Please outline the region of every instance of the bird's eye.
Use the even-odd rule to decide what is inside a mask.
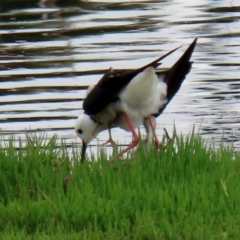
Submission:
[[[83,133],[82,129],[77,130],[78,133],[81,134]]]

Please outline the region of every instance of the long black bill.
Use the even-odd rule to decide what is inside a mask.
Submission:
[[[83,141],[82,140],[82,145],[81,158],[81,163],[83,163],[85,159],[86,152],[87,148],[87,144]]]

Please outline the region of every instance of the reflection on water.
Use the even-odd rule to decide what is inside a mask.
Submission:
[[[49,137],[56,133],[70,145],[76,138],[73,128],[77,116],[81,113],[82,101],[88,85],[96,83],[102,75],[103,71],[111,66],[115,68],[129,68],[138,67],[181,44],[183,47],[164,61],[163,67],[170,67],[194,38],[199,37],[198,43],[192,58],[194,62],[192,71],[188,76],[179,92],[169,105],[162,116],[158,118],[157,132],[160,137],[165,126],[171,133],[174,122],[179,132],[188,133],[194,125],[202,131],[203,136],[210,139],[214,137],[215,141],[233,142],[236,147],[240,147],[240,128],[239,124],[240,86],[239,74],[240,70],[240,6],[238,2],[229,0],[221,1],[208,0],[188,1],[119,1],[39,0],[1,0],[0,9],[0,126],[5,134],[14,133],[24,138],[24,133],[30,129],[38,132],[47,131]],[[113,135],[122,143],[130,141],[130,134],[114,128]],[[98,137],[104,142],[108,136],[105,132]]]

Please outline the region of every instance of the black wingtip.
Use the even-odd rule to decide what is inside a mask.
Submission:
[[[192,66],[192,62],[190,62],[191,57],[195,48],[197,41],[198,38],[195,38],[193,41],[183,54],[178,60],[168,71],[165,78],[168,88],[168,96],[169,100],[176,94],[180,87],[186,76],[190,71]]]
[[[190,54],[189,59],[190,60],[192,54],[195,48],[198,38],[196,37],[193,42],[192,42],[188,48],[185,53],[186,53]]]
[[[191,57],[196,45],[197,41],[198,38],[195,38],[194,40],[187,49],[181,57],[174,65],[172,68],[176,65],[180,65],[179,67],[187,63],[189,63]]]
[[[162,64],[158,62],[162,60],[180,48],[182,47],[180,46],[176,48],[170,51],[164,55],[160,57],[152,62],[146,65],[139,69],[141,70],[141,71],[147,68],[152,66],[152,67],[156,68]]]
[[[167,71],[165,76],[164,81],[167,85],[167,95],[168,101],[166,105],[161,109],[159,110],[158,114],[153,115],[156,117],[160,115],[163,111],[167,105],[179,90],[186,76],[190,71],[192,66],[193,61],[190,61],[191,57],[196,45],[198,37],[197,39],[196,37],[187,49],[174,65]]]

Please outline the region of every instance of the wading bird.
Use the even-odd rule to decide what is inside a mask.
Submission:
[[[147,132],[147,140],[154,134],[155,143],[158,147],[158,141],[155,132],[156,123],[155,118],[159,116],[164,110],[167,105],[178,91],[187,74],[190,72],[192,64],[190,59],[196,44],[197,37],[191,44],[178,61],[167,71],[160,71],[155,69],[160,65],[160,61],[178,49],[177,48],[143,67],[132,70],[114,70],[111,68],[107,71],[95,86],[90,86],[86,94],[86,97],[83,102],[83,107],[84,113],[79,116],[75,125],[75,131],[78,137],[82,138],[82,149],[81,162],[85,159],[87,144],[101,132],[107,129],[109,130],[109,141],[113,142],[111,136],[111,128],[119,127],[127,131],[131,131],[133,138],[132,143],[125,149],[118,154],[117,158],[121,156],[139,143],[139,139],[135,129],[143,124]]]

